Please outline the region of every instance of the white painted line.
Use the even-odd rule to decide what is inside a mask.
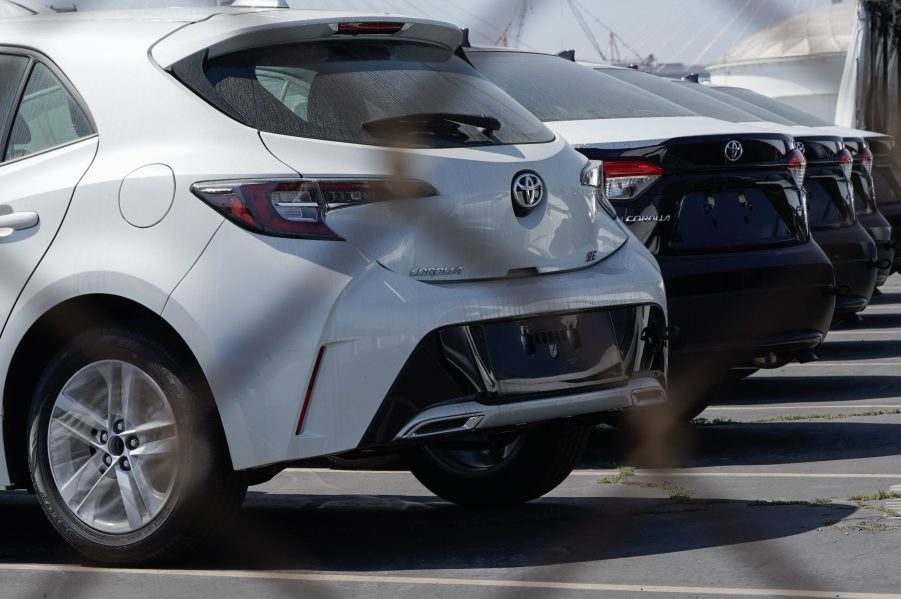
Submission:
[[[897,493],[901,493],[901,484],[897,485],[892,485],[889,489],[890,492]]]
[[[780,410],[813,409],[837,409],[846,410],[861,409],[884,410],[901,410],[901,403],[897,404],[853,404],[842,404],[844,405],[827,404],[776,406],[708,406],[704,411],[757,411]]]
[[[584,591],[620,593],[643,593],[734,596],[751,597],[777,597],[823,599],[901,599],[901,594],[764,588],[714,587],[675,586],[516,580],[370,575],[298,573],[292,572],[174,570],[89,567],[66,565],[20,564],[0,564],[0,571],[65,573],[78,574],[110,574],[144,576],[188,577],[214,579],[269,580],[291,582],[381,584],[421,586],[466,587]]]
[[[637,471],[634,476],[653,477],[658,477],[662,476],[698,478],[704,477],[737,478],[816,478],[839,479],[901,479],[901,474],[841,473],[810,473],[788,472],[730,472],[726,471],[710,472],[688,472],[677,470],[666,470],[662,471]],[[577,476],[588,476],[580,474],[572,473]]]
[[[880,335],[884,334],[901,335],[901,330],[897,329],[861,329],[859,330],[833,330],[828,333],[827,338],[831,338],[836,335],[854,335],[875,334]]]
[[[871,362],[861,361],[839,362],[827,362],[813,361],[815,362],[804,363],[804,364],[793,362],[784,366],[798,366],[807,368],[812,367],[833,367],[884,366],[892,366],[896,367],[901,366],[901,362]],[[757,377],[758,379],[765,377]]]
[[[646,477],[657,476],[704,477],[769,478],[805,478],[866,479],[896,479],[901,480],[901,473],[808,473],[786,472],[744,472],[710,471],[664,470],[657,471],[651,470],[637,470],[633,475]],[[349,474],[353,475],[368,474],[396,474],[411,475],[408,471],[331,470],[324,468],[290,468],[285,471],[300,473],[325,474]],[[618,470],[608,469],[581,469],[572,471],[571,476],[580,477],[593,477],[614,476],[622,472]]]

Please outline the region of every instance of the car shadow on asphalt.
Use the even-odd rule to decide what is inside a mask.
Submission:
[[[789,376],[779,374],[772,376],[754,376],[733,384],[722,396],[718,397],[716,405],[740,404],[745,405],[776,405],[784,403],[801,404],[885,399],[901,397],[901,376],[885,375],[873,375]],[[845,407],[853,408],[853,404]]]
[[[901,329],[901,314],[895,313],[875,313],[864,311],[859,322],[843,323],[834,330],[860,330],[864,331],[870,329],[886,329],[897,328]]]
[[[821,360],[838,361],[870,360],[874,359],[891,358],[898,359],[901,355],[901,343],[897,340],[873,340],[869,339],[864,342],[858,341],[837,341],[829,340],[814,351]]]
[[[898,304],[901,303],[901,292],[883,292],[879,295],[875,295],[870,302],[873,305]]]
[[[851,422],[840,420],[814,420],[764,423],[728,422],[716,425],[695,425],[675,433],[668,445],[680,450],[679,467],[690,468],[729,465],[769,465],[849,460],[901,455],[901,423],[883,423]],[[633,437],[615,429],[603,428],[595,431],[580,467],[609,467],[615,463],[641,467],[643,464],[629,462],[635,451]]]
[[[463,508],[444,503],[432,496],[341,496],[269,494],[251,491],[237,520],[229,525],[224,540],[188,559],[165,565],[175,569],[275,569],[370,572],[548,566],[677,552],[776,539],[830,526],[853,514],[856,508],[848,505],[760,505],[743,501],[698,500],[680,503],[665,499],[625,497],[554,497],[511,508]],[[53,531],[36,502],[7,499],[12,493],[0,493],[0,526],[4,531],[0,545],[0,563],[84,563]]]

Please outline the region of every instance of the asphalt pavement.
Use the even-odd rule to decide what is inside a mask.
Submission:
[[[107,569],[88,566],[56,536],[33,498],[19,491],[0,494],[0,598],[203,598],[474,597],[632,597],[644,593],[662,597],[811,597],[857,599],[901,599],[901,368],[901,277],[894,275],[859,323],[831,331],[817,362],[760,372],[738,383],[723,401],[711,407],[677,441],[679,470],[646,470],[632,460],[631,440],[607,427],[597,431],[581,467],[548,497],[513,509],[462,509],[435,498],[407,472],[336,471],[319,463],[288,471],[250,491],[238,521],[228,524],[228,541],[177,564],[149,569]]]

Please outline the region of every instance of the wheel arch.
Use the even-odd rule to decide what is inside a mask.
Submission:
[[[197,372],[198,378],[210,393],[209,386],[202,370],[189,346],[182,337],[161,315],[135,300],[112,294],[86,294],[66,299],[45,312],[32,323],[17,345],[10,362],[3,388],[2,404],[3,424],[2,433],[4,454],[10,483],[19,488],[32,488],[28,469],[27,442],[27,421],[32,397],[46,365],[70,340],[92,328],[126,323],[152,333],[183,356]]]

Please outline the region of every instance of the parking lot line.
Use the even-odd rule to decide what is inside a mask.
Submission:
[[[885,479],[890,478],[901,479],[901,473],[816,473],[794,472],[754,472],[745,471],[739,472],[666,470],[636,470],[634,476],[672,476],[695,477],[780,478],[800,478],[873,479]],[[290,472],[320,474],[384,474],[395,474],[410,475],[409,471],[404,470],[384,471],[360,470],[333,470],[325,468],[291,468],[285,470]],[[621,471],[612,469],[579,469],[573,471],[570,476],[585,477],[596,477],[616,475]]]
[[[801,363],[793,362],[784,366],[802,366],[806,368],[811,367],[848,367],[849,363],[833,362],[825,362],[813,361],[815,362]],[[901,366],[901,362],[874,362],[858,361],[853,365],[858,366]]]
[[[444,586],[506,588],[629,593],[683,594],[758,597],[777,597],[823,599],[901,599],[901,594],[766,588],[675,586],[572,582],[428,577],[375,575],[323,574],[234,570],[230,571],[143,569],[131,568],[106,568],[65,565],[21,564],[0,564],[0,571],[84,574],[111,574],[126,575],[206,578],[213,579],[270,580],[289,582],[378,584],[418,586]]]
[[[831,338],[837,335],[850,335],[852,334],[857,335],[872,334],[877,335],[892,334],[897,335],[901,333],[898,329],[858,329],[856,330],[833,330],[828,332],[828,337]]]
[[[857,404],[848,402],[844,404],[820,404],[779,406],[771,405],[757,405],[749,406],[745,405],[717,406],[708,406],[704,411],[760,411],[783,410],[810,409],[816,409],[820,410],[829,409],[901,409],[901,404]]]

